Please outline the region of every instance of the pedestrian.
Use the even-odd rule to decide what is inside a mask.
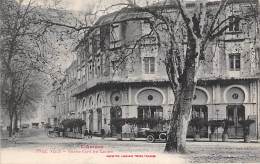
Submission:
[[[17,136],[17,133],[15,132],[13,132],[11,138],[10,136],[9,141],[16,144],[17,138],[16,140]]]
[[[93,131],[89,130],[89,138],[92,138],[92,132]]]
[[[86,139],[90,136],[89,135],[88,129],[85,129],[84,134],[85,139]]]
[[[134,129],[133,132],[134,130],[135,137],[138,137],[138,128],[136,124],[134,125]]]
[[[62,132],[62,136],[64,139],[65,135],[65,128],[63,127],[61,128]]]
[[[103,129],[101,129],[101,136],[103,140],[105,137],[105,130]]]

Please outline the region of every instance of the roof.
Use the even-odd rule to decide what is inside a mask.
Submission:
[[[141,9],[149,8],[151,10],[165,9],[169,8],[177,9],[177,4],[173,2],[175,1],[169,0],[167,0],[156,3],[152,5],[139,8],[132,8],[126,7],[114,12],[101,16],[95,23],[92,29],[90,29],[76,47],[75,50],[77,50],[86,37],[96,28],[113,23],[136,19],[141,19],[150,18],[151,16],[152,15],[147,12],[145,12]],[[256,4],[259,2],[256,0],[229,0],[228,4],[235,3],[246,3],[251,2]],[[218,5],[220,1],[216,0],[217,1],[208,1],[206,5],[211,6]],[[195,2],[193,1],[187,1],[186,3],[186,7],[193,7],[195,6]]]

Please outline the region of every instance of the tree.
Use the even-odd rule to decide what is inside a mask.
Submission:
[[[53,12],[48,12],[48,9],[43,9],[38,6],[34,5],[34,1],[31,0],[26,3],[22,0],[18,1],[10,0],[0,0],[0,21],[1,25],[0,32],[1,45],[0,49],[1,69],[1,76],[3,79],[1,82],[1,99],[1,107],[4,103],[9,117],[10,123],[9,128],[10,126],[9,136],[11,136],[13,128],[17,129],[18,113],[25,113],[25,107],[32,106],[32,104],[38,100],[42,93],[41,87],[45,85],[45,82],[48,82],[48,76],[55,78],[55,74],[58,72],[53,68],[57,67],[54,63],[58,57],[56,52],[57,46],[53,44],[56,40],[55,37],[51,37],[50,33],[55,33],[46,24],[42,24],[42,20],[50,17],[54,19]],[[47,13],[51,15],[46,15]]]

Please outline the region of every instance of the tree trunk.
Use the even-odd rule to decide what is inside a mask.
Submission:
[[[17,132],[18,128],[18,114],[16,110],[14,120],[14,132]]]
[[[165,150],[167,152],[174,152],[185,153],[186,151],[186,137],[188,125],[189,120],[192,107],[192,103],[193,91],[195,88],[195,84],[192,88],[194,87],[194,89],[183,91],[181,92],[184,92],[180,94],[180,98],[177,98],[173,109],[172,115],[172,119],[170,124],[170,128],[167,135],[167,140]]]
[[[186,136],[187,132],[188,124],[190,117],[192,106],[192,100],[196,85],[195,80],[195,57],[190,54],[195,54],[195,49],[193,49],[194,51],[191,50],[187,53],[191,53],[187,56],[193,56],[189,58],[188,58],[185,64],[186,68],[185,68],[181,78],[180,81],[180,89],[178,89],[175,93],[175,98],[176,98],[172,113],[171,121],[170,123],[170,127],[167,136],[167,140],[165,148],[165,152],[172,152],[185,153],[186,151]]]
[[[20,126],[19,126],[21,130],[22,126],[22,123],[21,125],[22,119],[22,113],[21,111],[19,115],[20,119],[19,118],[20,123],[19,121]]]
[[[12,135],[12,134],[13,130],[12,132],[13,128],[12,130],[13,124],[13,116],[10,116],[9,130],[9,137],[13,136]]]

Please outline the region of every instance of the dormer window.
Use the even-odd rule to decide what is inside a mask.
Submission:
[[[240,30],[239,28],[240,20],[238,16],[230,16],[229,19],[229,31],[232,32],[236,32]]]
[[[151,32],[151,27],[149,22],[147,21],[143,21],[142,26],[142,36],[149,35]]]
[[[110,38],[110,46],[111,50],[113,48],[117,48],[121,46],[120,34],[121,30],[120,25],[119,23],[116,23],[111,25]]]
[[[97,31],[94,33],[92,41],[93,52],[95,53],[99,50],[97,49],[100,49],[100,31],[98,28]]]

